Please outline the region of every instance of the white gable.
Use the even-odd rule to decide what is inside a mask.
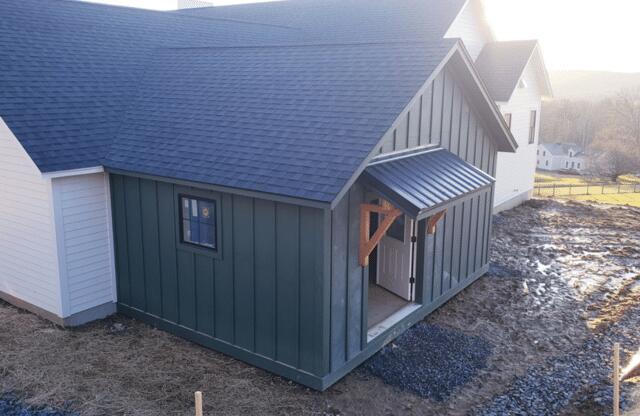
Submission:
[[[475,61],[486,44],[494,40],[489,26],[485,17],[483,7],[480,0],[469,0],[454,21],[445,35],[445,38],[460,38],[464,43],[474,61]]]

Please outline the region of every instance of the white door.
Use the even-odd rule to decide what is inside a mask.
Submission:
[[[412,286],[410,282],[412,271],[413,256],[412,249],[413,221],[404,215],[399,217],[389,229],[378,245],[377,278],[377,284],[408,301],[413,299]]]

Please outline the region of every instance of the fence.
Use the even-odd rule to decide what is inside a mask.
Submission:
[[[592,195],[618,194],[633,193],[640,193],[640,183],[604,183],[592,182],[594,183],[574,184],[549,184],[551,185],[536,184],[534,188],[534,195],[544,197],[556,197],[569,196]]]

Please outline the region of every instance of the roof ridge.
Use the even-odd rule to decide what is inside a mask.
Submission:
[[[159,50],[187,50],[210,49],[260,49],[293,48],[318,47],[329,46],[353,46],[376,45],[395,45],[393,44],[404,45],[409,44],[414,45],[418,44],[429,45],[452,45],[458,42],[458,38],[448,38],[435,41],[418,41],[404,40],[382,41],[363,41],[343,42],[291,43],[256,45],[241,45],[219,46],[201,46],[159,47],[154,49]]]
[[[217,21],[232,22],[255,26],[270,27],[285,29],[296,31],[303,31],[302,28],[284,25],[279,25],[239,19],[193,15],[188,13],[180,13],[179,10],[163,10],[149,9],[129,6],[99,3],[94,0],[45,0],[52,2],[57,2],[81,4],[85,6],[92,7],[112,9],[127,10],[144,13],[166,15],[170,15],[182,18],[200,20]]]

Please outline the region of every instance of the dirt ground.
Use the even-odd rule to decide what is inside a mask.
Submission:
[[[509,398],[513,386],[533,368],[547,365],[557,357],[577,353],[590,340],[605,338],[612,341],[620,337],[627,353],[640,347],[640,338],[629,325],[640,321],[640,209],[602,206],[546,200],[536,200],[495,217],[491,272],[426,319],[429,323],[486,339],[494,346],[487,367],[444,401],[428,400],[388,385],[362,368],[357,369],[324,393],[318,393],[225,356],[132,320],[118,316],[73,330],[63,330],[35,316],[0,302],[0,392],[16,392],[29,403],[69,409],[84,415],[192,415],[192,395],[195,390],[204,391],[206,415],[360,415],[444,415],[480,414],[499,396]],[[594,385],[603,382],[586,374],[583,387],[571,394],[571,401],[560,410],[541,414],[584,415],[605,413],[608,408],[593,397]],[[624,390],[630,400],[640,396],[640,390],[629,384]],[[602,357],[602,371],[610,365],[604,350]]]

